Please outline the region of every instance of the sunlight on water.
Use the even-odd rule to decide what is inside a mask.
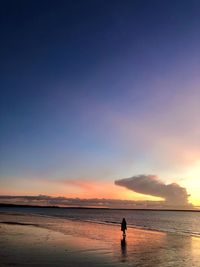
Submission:
[[[59,218],[76,220],[81,221],[88,221],[101,223],[108,224],[120,224],[123,217],[125,217],[128,223],[129,228],[131,227],[145,229],[161,231],[165,232],[178,233],[184,235],[196,236],[200,236],[200,212],[174,211],[162,211],[140,210],[120,210],[86,209],[76,209],[54,208],[16,208],[10,209],[2,208],[0,209],[5,211],[8,210],[15,212],[19,212],[45,215],[46,216],[51,216]]]

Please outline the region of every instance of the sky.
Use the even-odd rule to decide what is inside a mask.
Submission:
[[[7,0],[0,2],[0,94],[0,196],[48,196],[54,198],[63,197],[67,199],[111,199],[137,202],[148,201],[155,202],[177,200],[178,205],[189,205],[200,206],[199,188],[200,184],[200,74],[200,2],[196,0],[158,0],[110,1],[99,0],[71,1],[39,0],[22,1]]]

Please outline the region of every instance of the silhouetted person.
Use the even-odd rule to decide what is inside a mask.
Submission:
[[[121,223],[121,231],[123,231],[123,235],[125,236],[126,235],[125,231],[127,230],[127,224],[125,219],[124,217]]]

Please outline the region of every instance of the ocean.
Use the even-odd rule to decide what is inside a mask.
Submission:
[[[67,208],[60,208],[52,207],[54,208],[39,207],[1,207],[0,212],[18,213],[29,214],[37,214],[41,216],[45,216],[56,217],[64,219],[82,221],[92,222],[100,224],[115,224],[119,225],[123,217],[125,217],[129,228],[136,228],[173,233],[184,235],[195,236],[200,237],[200,212],[190,211],[171,211],[149,210],[131,210],[103,209],[97,208],[99,209]]]

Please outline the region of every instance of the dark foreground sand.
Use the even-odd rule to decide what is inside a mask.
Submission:
[[[83,222],[74,222],[67,220],[31,215],[8,214],[0,213],[0,266],[67,266],[71,267],[86,266],[90,266],[94,267],[98,266],[115,267],[121,266],[144,267],[189,267],[191,266],[200,267],[200,239],[193,237],[134,229],[128,228],[127,237],[123,241],[119,226],[115,226]]]

